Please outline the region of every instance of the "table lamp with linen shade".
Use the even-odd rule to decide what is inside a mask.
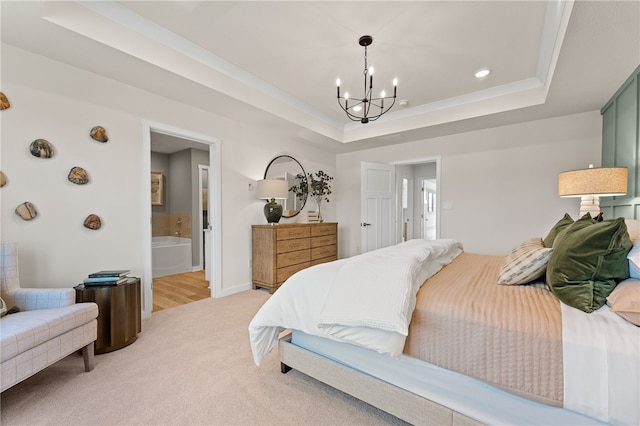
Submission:
[[[257,197],[260,199],[268,200],[267,204],[264,207],[264,213],[268,223],[278,223],[282,215],[283,208],[282,205],[277,203],[275,199],[287,199],[288,195],[288,185],[286,180],[278,179],[265,179],[257,181]]]
[[[581,197],[581,201],[579,218],[588,213],[595,218],[600,212],[599,196],[619,196],[626,195],[627,191],[628,170],[624,167],[602,168],[595,168],[591,164],[588,169],[573,170],[560,173],[558,179],[558,195],[561,197]]]

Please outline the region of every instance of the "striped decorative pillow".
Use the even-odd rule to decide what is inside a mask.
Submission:
[[[515,248],[506,256],[498,277],[498,283],[504,285],[511,285],[526,284],[539,278],[544,275],[548,261],[551,255],[552,249],[544,247],[543,242],[541,238],[534,238],[524,242],[519,246]]]

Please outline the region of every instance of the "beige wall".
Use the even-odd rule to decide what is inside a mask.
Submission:
[[[350,256],[360,252],[360,161],[387,163],[441,156],[441,176],[439,202],[453,202],[453,210],[440,210],[441,237],[459,239],[469,253],[503,254],[525,239],[544,235],[565,211],[576,217],[579,209],[579,201],[575,199],[560,199],[557,195],[557,176],[560,171],[587,167],[590,162],[599,166],[601,155],[601,119],[598,111],[501,127],[345,154],[337,155],[337,214],[340,225],[340,257]]]
[[[323,205],[324,220],[340,222],[340,257],[350,256],[360,251],[360,161],[397,162],[441,155],[441,201],[454,202],[454,210],[441,210],[441,237],[460,239],[467,251],[501,254],[525,238],[541,235],[566,211],[577,214],[579,201],[556,197],[557,172],[600,163],[601,119],[598,112],[588,113],[490,129],[335,156],[330,153],[271,128],[263,128],[229,120],[3,44],[2,49],[2,91],[9,96],[13,107],[0,113],[2,121],[0,168],[10,181],[0,192],[0,240],[20,243],[21,279],[27,284],[42,287],[71,287],[95,269],[129,268],[144,280],[143,252],[147,249],[142,229],[150,223],[150,208],[141,202],[144,183],[149,177],[140,173],[149,157],[142,149],[142,121],[147,120],[222,140],[222,287],[225,294],[248,288],[251,278],[248,262],[251,252],[250,224],[264,223],[263,204],[247,186],[262,177],[267,163],[278,154],[296,156],[308,173],[322,169],[335,177],[331,202]],[[28,144],[36,138],[47,138],[57,149],[54,158],[43,160],[29,155]],[[25,223],[13,213],[16,205],[30,200],[39,210],[39,218]],[[86,186],[75,186],[65,179],[70,168],[77,165],[87,169],[92,181]],[[102,145],[87,138],[90,127],[100,124],[107,129],[111,141]],[[102,216],[103,228],[97,232],[84,229],[81,223],[90,212]]]
[[[251,224],[265,223],[261,202],[248,189],[248,183],[262,178],[266,166],[275,155],[284,154],[295,156],[308,171],[324,170],[335,175],[335,155],[306,144],[294,135],[281,135],[274,129],[251,126],[207,113],[150,93],[2,44],[2,90],[10,99],[13,107],[0,113],[2,122],[0,168],[7,176],[8,183],[0,192],[0,240],[19,243],[21,282],[38,287],[73,287],[91,272],[99,269],[128,268],[144,280],[152,280],[144,276],[143,252],[150,249],[143,237],[143,228],[150,225],[151,208],[142,201],[144,185],[148,185],[149,175],[141,173],[150,157],[142,148],[142,123],[146,120],[221,140],[222,224],[222,291],[227,294],[250,287],[251,273],[248,263],[251,252]],[[55,157],[44,160],[31,156],[27,146],[36,138],[47,138],[55,147]],[[86,169],[92,179],[88,185],[78,186],[67,181],[66,177],[71,167],[78,165]],[[40,213],[36,219],[26,222],[15,215],[14,208],[24,201],[31,201]],[[89,129],[99,124],[107,129],[110,140],[103,145],[88,138]],[[103,219],[103,228],[93,232],[81,226],[88,213],[95,213]],[[328,219],[335,220],[333,206],[324,210]]]
[[[191,239],[192,230],[191,217],[191,212],[173,213],[158,213],[152,212],[152,237],[163,236],[178,236],[182,238],[187,238]]]

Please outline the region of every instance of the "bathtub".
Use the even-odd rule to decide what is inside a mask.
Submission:
[[[171,236],[152,237],[152,278],[192,271],[192,262],[191,239]]]

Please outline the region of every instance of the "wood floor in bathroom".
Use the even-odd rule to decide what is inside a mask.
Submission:
[[[206,298],[210,296],[209,282],[205,280],[205,273],[203,269],[202,271],[191,272],[161,277],[153,279],[153,312],[178,306]]]

